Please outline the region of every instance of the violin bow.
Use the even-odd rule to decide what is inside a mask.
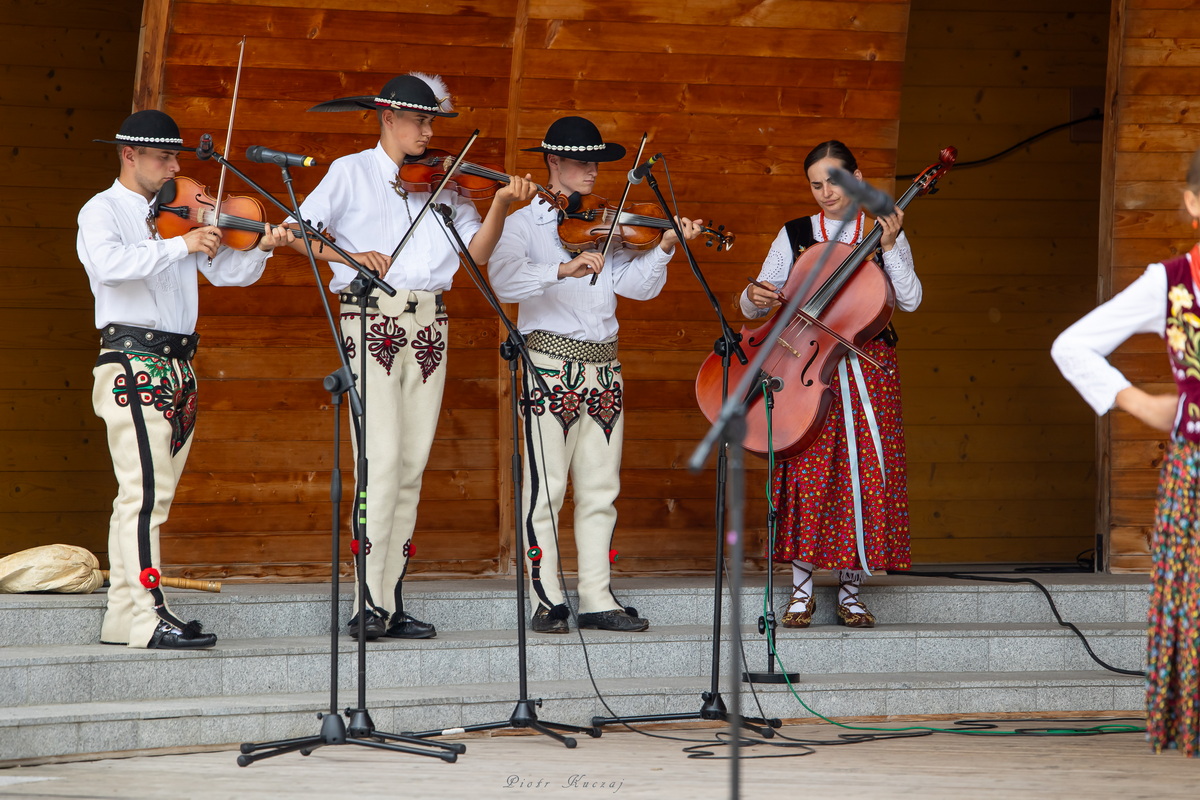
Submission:
[[[410,225],[404,236],[391,255],[389,263],[393,265],[414,233],[419,223],[435,202],[449,181],[465,162],[465,156],[480,134],[479,129],[475,129],[462,149],[455,158],[451,168],[447,169],[442,180],[431,194],[419,213]]]
[[[604,246],[601,251],[602,261],[606,260],[620,217],[621,212],[631,187],[632,181],[627,173],[627,181],[607,235]],[[634,161],[635,165],[641,163],[641,158],[648,139],[648,132],[644,132]],[[590,285],[596,285],[599,273],[594,273],[591,278]]]
[[[236,107],[240,83],[240,77],[243,61],[246,36],[242,36],[239,46],[239,54],[231,103],[230,113],[224,150],[228,155],[234,126]],[[213,224],[219,226],[222,199],[224,194],[224,186],[227,170],[225,164],[222,163],[214,207],[214,219]],[[210,267],[213,259],[209,257]]]

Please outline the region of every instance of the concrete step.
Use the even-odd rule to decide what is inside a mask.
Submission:
[[[50,645],[0,648],[0,706],[14,707],[38,705],[324,691],[329,683],[329,641],[327,637],[278,637],[258,639],[222,639],[216,649],[201,651],[153,651],[101,645]],[[819,625],[803,631],[779,630],[777,654],[785,668],[815,675],[910,672],[1010,672],[1096,669],[1078,640],[1066,630],[1045,624],[947,623],[885,625],[866,631]],[[657,625],[642,633],[583,631],[586,652],[577,635],[528,635],[528,677],[539,682],[592,673],[598,678],[638,678],[651,680],[666,675],[705,675],[712,666],[711,626]],[[366,665],[368,686],[392,688],[517,681],[517,649],[513,632],[484,630],[444,632],[432,640],[380,640],[369,644]],[[1082,626],[1099,656],[1117,667],[1139,669],[1145,652],[1145,626],[1130,622]],[[341,687],[353,687],[357,668],[357,644],[341,636],[338,663]],[[766,643],[749,627],[744,628],[746,660],[752,670],[766,668]],[[721,649],[721,673],[727,672],[730,647],[727,630]]]
[[[1032,586],[891,575],[871,579],[861,594],[881,622],[902,624],[985,623],[1046,623],[1054,620],[1044,597]],[[219,594],[167,590],[172,609],[184,619],[197,619],[223,639],[324,635],[330,625],[329,590],[320,584],[230,584]],[[406,609],[418,618],[434,623],[440,632],[516,629],[515,587],[511,579],[480,580],[413,580],[407,587]],[[0,630],[5,644],[19,646],[97,643],[105,597],[102,591],[87,595],[28,594],[0,596]],[[1145,623],[1149,590],[1148,576],[1075,574],[1032,575],[1048,586],[1064,618],[1080,624]],[[711,623],[714,607],[712,579],[703,577],[619,579],[616,584],[619,600],[636,607],[655,627]],[[749,578],[742,597],[743,623],[754,624],[763,610],[763,575]],[[816,623],[833,624],[836,594],[830,575],[818,574]],[[779,569],[773,602],[780,616],[790,593],[790,571]],[[351,615],[349,585],[344,585],[339,604],[339,619],[343,625]],[[730,599],[726,582],[721,603],[723,622],[728,624]]]
[[[225,745],[316,735],[321,729],[315,713],[329,710],[328,691],[301,693],[266,692],[235,695],[147,700],[74,702],[0,709],[0,767],[56,756]],[[1138,717],[1143,701],[1143,681],[1092,670],[1078,671],[864,673],[801,677],[793,695],[787,686],[757,685],[752,696],[746,684],[739,684],[743,712],[780,718],[803,719],[818,714],[835,717],[929,714],[983,715],[1002,712],[1128,711]],[[590,726],[593,716],[683,713],[697,712],[711,684],[707,677],[686,677],[600,678],[597,684],[609,708],[605,708],[587,679],[530,682],[528,697],[545,701],[536,711],[540,720]],[[508,720],[517,699],[515,685],[504,682],[376,689],[369,691],[367,705],[377,730],[395,732],[434,730]],[[338,708],[354,704],[354,694],[342,693]],[[730,688],[722,682],[719,690],[727,704],[733,699]],[[587,747],[587,734],[576,734],[581,747]]]

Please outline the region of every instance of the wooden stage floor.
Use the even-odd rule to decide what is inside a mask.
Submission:
[[[610,729],[600,739],[581,738],[577,749],[568,749],[544,737],[522,734],[464,738],[469,749],[454,763],[348,745],[322,748],[307,758],[293,752],[240,769],[233,750],[76,762],[0,770],[0,797],[45,798],[168,797],[177,798],[452,798],[575,798],[609,796],[620,798],[730,798],[730,763],[726,760],[688,758],[683,749],[691,744]],[[1099,736],[1040,738],[986,738],[944,735],[817,748],[811,755],[767,759],[799,750],[759,745],[742,749],[740,796],[748,798],[818,797],[841,800],[911,797],[954,800],[989,798],[1194,798],[1200,781],[1200,759],[1186,759],[1176,752],[1154,755],[1139,732]],[[793,724],[781,729],[788,737],[835,740],[838,730],[827,724]],[[647,731],[701,742],[712,741],[713,727]],[[951,720],[896,720],[856,722],[890,729],[909,724],[948,726]],[[1081,726],[1095,724],[1095,714],[1070,717]],[[1055,724],[1045,719],[1027,724],[1042,727]],[[720,757],[729,751],[718,746],[713,752]]]

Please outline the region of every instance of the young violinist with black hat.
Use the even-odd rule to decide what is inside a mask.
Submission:
[[[95,321],[101,335],[101,351],[94,369],[93,408],[106,423],[108,444],[118,485],[109,531],[110,588],[100,636],[102,643],[141,648],[203,648],[215,645],[216,635],[203,633],[198,622],[185,623],[170,612],[161,589],[159,536],[190,449],[197,408],[196,381],[191,362],[197,351],[198,271],[216,286],[247,286],[259,279],[273,248],[293,240],[289,229],[267,225],[257,247],[243,253],[220,245],[221,229],[205,225],[164,241],[155,227],[155,196],[180,171],[178,152],[193,149],[184,145],[177,124],[163,111],[144,110],[127,117],[114,140],[95,140],[117,145],[121,171],[111,187],[88,200],[78,215],[77,251],[96,299]]]
[[[367,347],[367,457],[370,471],[366,534],[370,545],[366,557],[366,576],[358,576],[358,591],[365,591],[365,638],[433,638],[435,626],[412,617],[403,607],[402,584],[410,554],[420,489],[438,421],[446,372],[448,319],[443,300],[460,262],[441,215],[431,212],[426,215],[393,265],[390,255],[419,214],[430,194],[405,191],[397,175],[406,158],[423,155],[433,135],[433,121],[440,117],[456,117],[441,78],[413,73],[391,78],[377,95],[341,98],[319,104],[310,111],[376,110],[381,137],[374,148],[338,158],[300,207],[305,219],[322,222],[356,261],[374,270],[398,291],[393,298],[376,290],[368,296],[368,342],[360,342],[359,297],[346,293],[357,273],[329,249],[313,248],[319,258],[329,261],[334,274],[328,286],[342,301],[340,318],[345,348],[356,362],[359,347]],[[512,203],[527,201],[537,189],[528,179],[510,175],[508,184],[499,190],[483,220],[470,201],[446,191],[437,200],[451,207],[456,228],[477,264],[489,259]],[[357,637],[360,620],[356,616],[349,622],[349,636]]]
[[[604,259],[597,250],[572,254],[562,246],[557,232],[558,211],[541,197],[511,215],[489,264],[489,278],[501,301],[519,303],[518,327],[525,334],[534,362],[548,383],[552,396],[543,397],[526,377],[527,404],[524,463],[525,552],[533,604],[532,630],[541,633],[567,633],[569,613],[558,574],[557,522],[569,473],[574,493],[580,627],[624,631],[645,631],[650,623],[617,601],[610,588],[610,550],[615,527],[623,433],[623,380],[617,354],[617,295],[641,301],[656,298],[666,282],[666,269],[678,237],[668,229],[659,244],[636,257],[615,245]],[[592,193],[600,164],[620,160],[626,152],[622,145],[605,142],[596,126],[584,118],[569,115],[551,124],[540,146],[526,150],[542,153],[549,173],[548,190],[566,195]],[[688,240],[699,234],[700,224],[680,217],[679,224]]]

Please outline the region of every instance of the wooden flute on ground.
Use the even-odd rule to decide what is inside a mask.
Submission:
[[[220,581],[206,580],[201,580],[182,578],[161,577],[160,582],[162,586],[173,588],[188,589],[216,593],[220,593],[222,589],[222,585]],[[101,573],[106,580],[109,578],[109,570],[101,570]]]

